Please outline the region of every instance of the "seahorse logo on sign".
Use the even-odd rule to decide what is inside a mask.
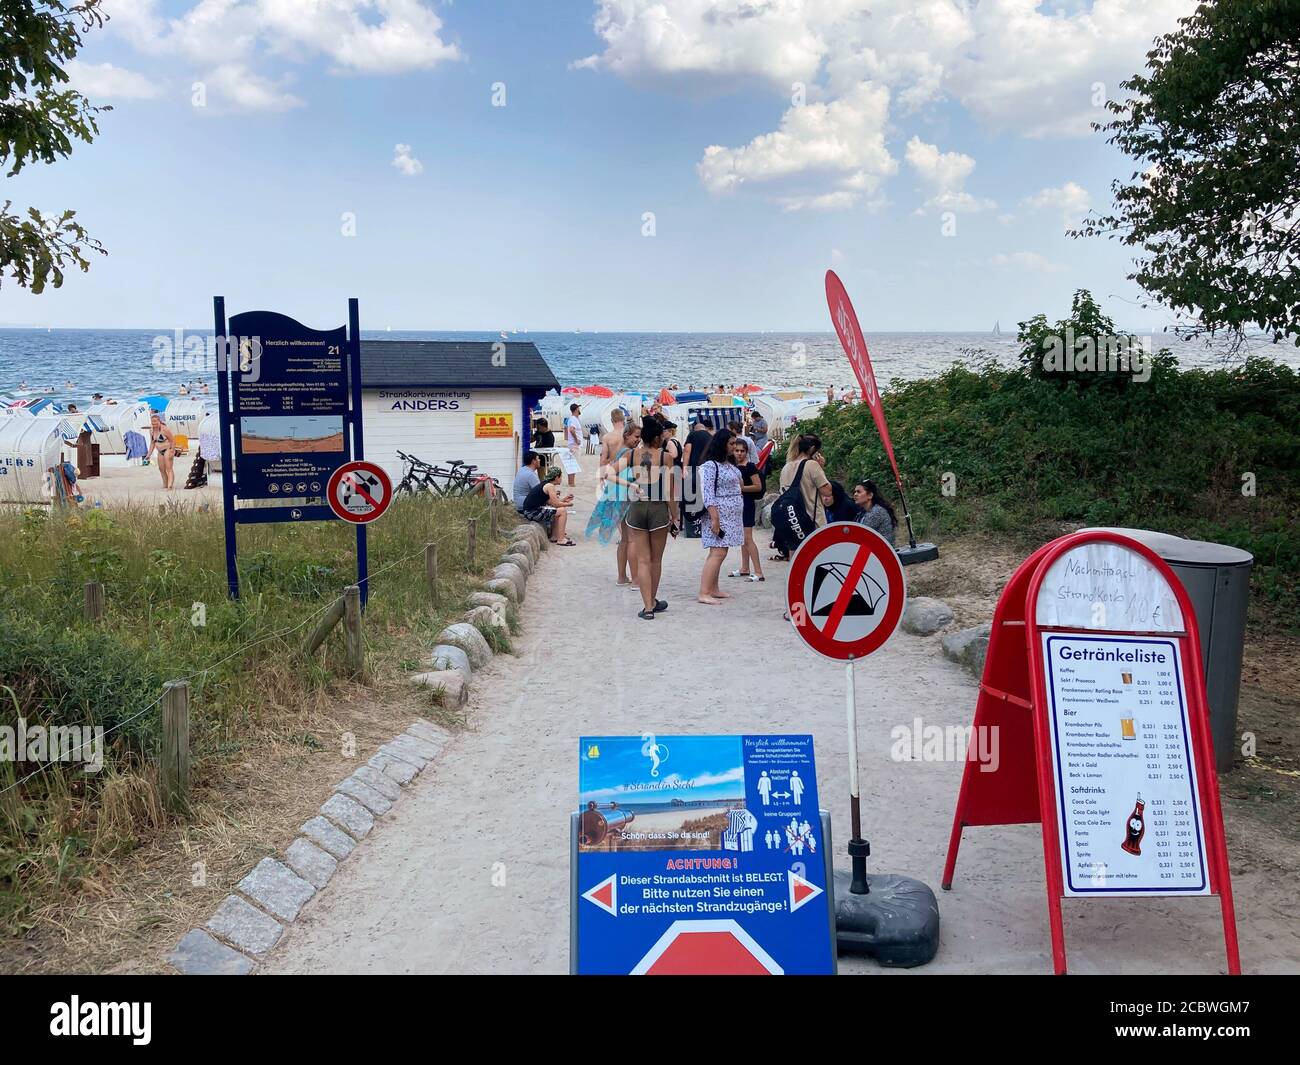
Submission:
[[[641,734],[643,742],[640,753],[651,760],[650,776],[656,779],[659,775],[659,767],[669,758],[669,751],[665,745],[658,743],[654,733],[646,732]]]

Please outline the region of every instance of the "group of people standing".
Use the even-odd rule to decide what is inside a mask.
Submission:
[[[754,537],[760,504],[767,492],[770,452],[767,422],[755,411],[715,429],[702,413],[693,422],[685,442],[677,440],[677,424],[653,407],[638,423],[617,407],[611,414],[612,429],[602,437],[599,460],[600,488],[585,534],[604,544],[616,543],[617,585],[639,589],[642,604],[637,616],[649,622],[670,607],[659,595],[664,551],[670,537],[698,535],[704,551],[696,602],[716,607],[734,596],[722,586],[727,557],[732,549],[740,549],[739,566],[727,572],[728,580],[765,582],[761,551]],[[858,481],[849,492],[827,476],[821,439],[812,433],[792,436],[779,479],[782,492],[797,484],[808,515],[816,526],[843,520],[857,521],[878,530],[892,545],[896,520],[893,509],[872,480]],[[545,479],[541,476],[542,456],[530,450],[514,486],[515,505],[523,516],[545,524],[553,544],[573,546],[565,527],[574,496],[560,492],[558,469]],[[773,561],[789,558],[774,541]]]

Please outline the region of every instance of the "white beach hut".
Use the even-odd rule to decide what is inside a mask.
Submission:
[[[211,472],[222,472],[222,461],[220,443],[220,417],[219,412],[213,412],[208,415],[200,425],[198,439],[200,450]]]
[[[202,423],[215,407],[209,407],[209,401],[201,397],[186,397],[173,398],[168,402],[164,415],[167,428],[175,435],[183,434],[193,441],[197,441]]]
[[[99,445],[101,454],[125,454],[124,434],[133,430],[148,438],[150,406],[146,403],[126,401],[107,400],[90,406],[86,415],[105,427],[105,431],[92,433],[92,441]]]
[[[48,501],[47,471],[62,461],[63,436],[60,418],[13,417],[0,419],[0,502],[39,503]]]

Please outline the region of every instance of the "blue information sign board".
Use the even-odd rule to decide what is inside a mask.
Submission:
[[[360,343],[357,300],[349,300],[349,325],[329,330],[314,330],[285,315],[259,310],[231,316],[227,327],[223,298],[214,299],[215,334],[222,357],[218,375],[228,580],[231,597],[239,597],[236,525],[338,519],[324,499],[330,476],[343,464],[364,458],[360,393]],[[357,525],[358,578],[364,603],[368,589],[365,527]]]
[[[646,735],[581,737],[579,807],[574,815],[573,972],[588,974],[829,974],[835,971],[833,898],[830,873],[829,820],[819,810],[812,736],[657,736]]]

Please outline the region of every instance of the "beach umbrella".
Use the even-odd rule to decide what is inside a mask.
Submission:
[[[740,394],[749,394],[763,391],[762,387],[754,384],[746,384],[736,389],[735,391]]]
[[[656,401],[665,406],[675,404],[677,401],[675,396],[666,388],[661,388]]]
[[[138,402],[147,403],[151,409],[161,414],[165,410],[169,402],[168,397],[156,394],[143,396],[138,398]]]
[[[616,395],[613,390],[605,386],[598,385],[582,387],[581,394],[603,398],[612,398]]]
[[[562,392],[566,395],[582,395],[582,389],[574,386],[570,386],[563,388]]]

